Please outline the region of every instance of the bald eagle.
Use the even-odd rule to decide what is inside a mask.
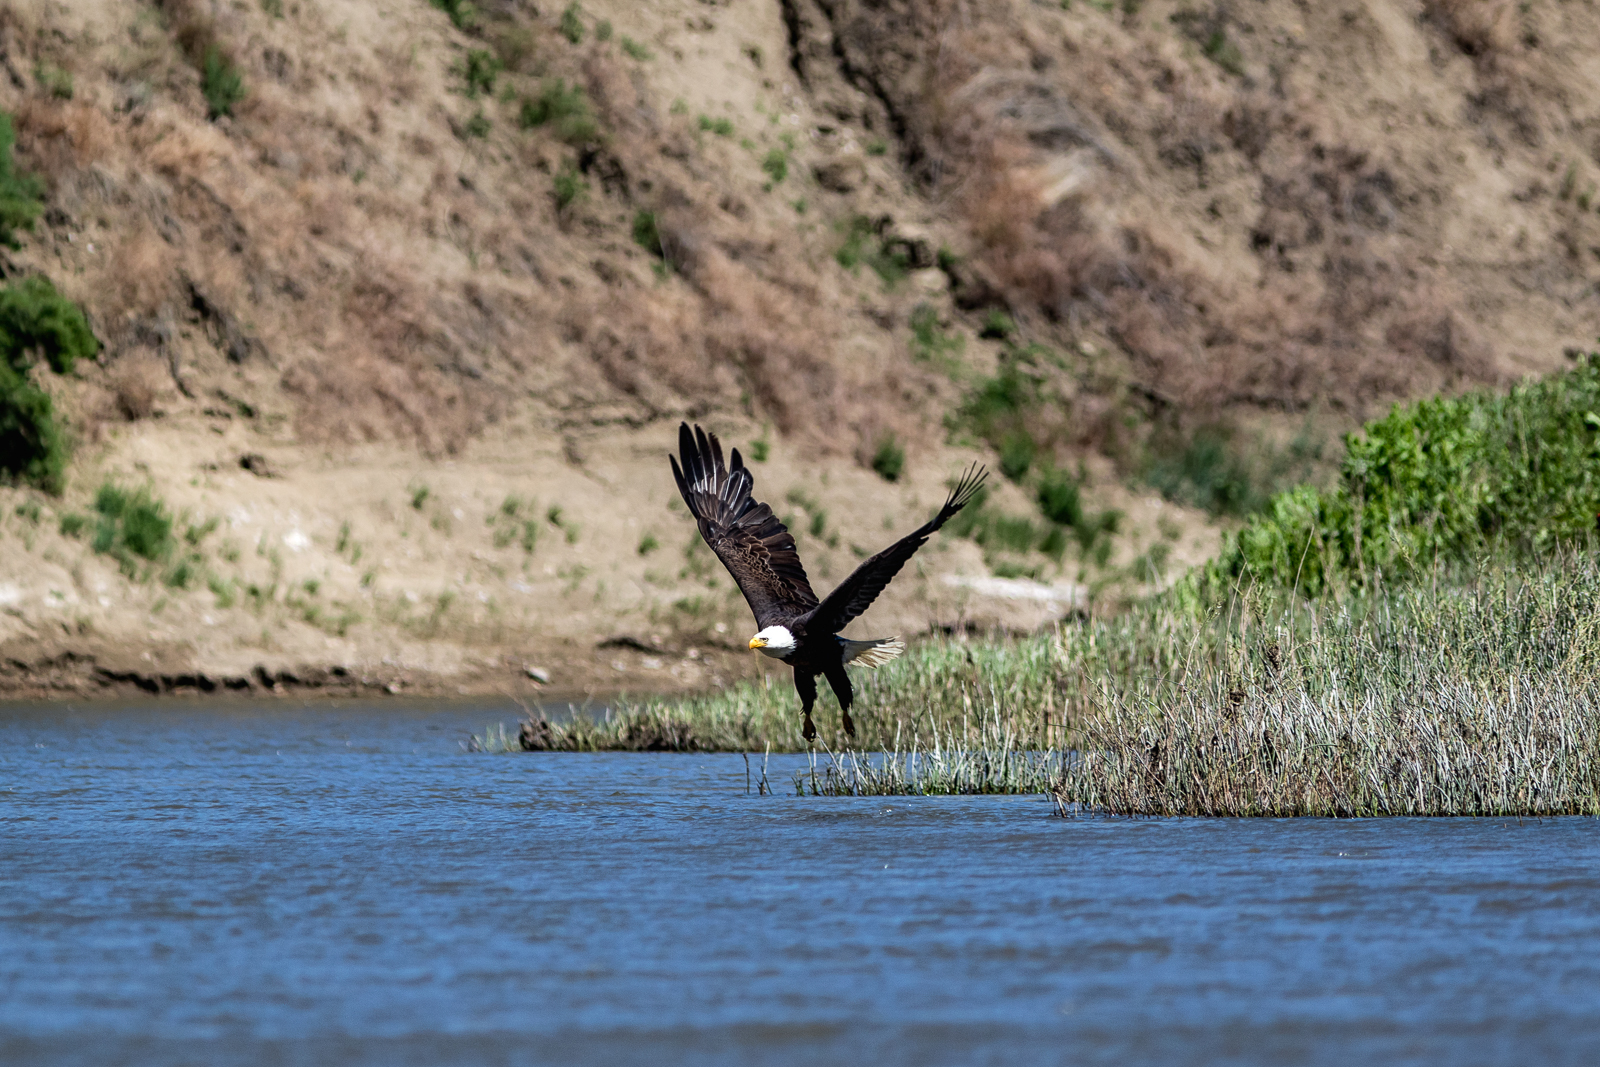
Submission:
[[[796,688],[802,701],[803,735],[808,742],[817,736],[811,713],[817,695],[816,675],[823,674],[839,700],[845,734],[856,736],[850,713],[854,693],[844,665],[855,662],[874,667],[901,655],[905,646],[899,638],[859,641],[843,638],[837,633],[865,610],[915,552],[974,497],[987,475],[983,467],[970,466],[933,519],[864,562],[820,603],[810,587],[793,538],[768,505],[752,499],[753,477],[735,448],[726,467],[718,437],[682,423],[679,432],[680,459],[669,456],[676,483],[702,537],[732,575],[755,616],[758,630],[748,647],[792,665]]]

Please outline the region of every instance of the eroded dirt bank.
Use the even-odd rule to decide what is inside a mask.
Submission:
[[[42,275],[85,310],[100,348],[68,375],[32,367],[74,447],[62,493],[0,486],[0,692],[196,691],[467,692],[708,688],[755,670],[747,611],[675,501],[664,460],[680,418],[702,420],[751,457],[760,492],[791,522],[819,587],[934,509],[950,475],[976,457],[1003,471],[982,523],[939,539],[853,634],[1038,627],[1125,601],[1209,554],[1225,524],[1277,485],[1327,469],[1341,434],[1397,398],[1503,382],[1552,368],[1600,332],[1600,16],[1595,5],[1425,2],[1049,5],[1010,0],[805,0],[440,4],[417,0],[21,2],[0,10],[0,110],[14,117],[17,170],[40,178],[39,218],[0,253],[0,283]],[[102,535],[104,486],[145,493],[172,522],[169,540],[147,558]]]

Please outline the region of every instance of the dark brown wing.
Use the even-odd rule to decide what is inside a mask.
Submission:
[[[670,460],[677,485],[703,537],[734,578],[761,628],[790,621],[818,604],[799,558],[793,537],[766,504],[752,500],[753,477],[734,448],[731,468],[725,467],[720,442],[696,425],[692,433],[687,423],[680,424],[679,444],[683,467],[675,457]]]
[[[830,594],[804,622],[809,633],[836,633],[865,611],[909,559],[929,538],[970,501],[982,486],[987,474],[982,467],[969,467],[936,516],[921,527],[884,550],[866,560]]]

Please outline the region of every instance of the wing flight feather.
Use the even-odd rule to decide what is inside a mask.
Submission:
[[[721,444],[716,435],[682,423],[679,432],[679,457],[669,457],[677,485],[706,542],[737,582],[760,627],[787,622],[815,607],[818,603],[798,556],[793,537],[767,504],[753,500],[753,478],[737,449],[732,449],[731,464],[725,464]]]
[[[935,517],[913,532],[865,561],[823,600],[804,622],[809,633],[836,633],[866,610],[915,552],[926,543],[929,537],[972,500],[988,475],[983,468],[975,465],[968,468]]]

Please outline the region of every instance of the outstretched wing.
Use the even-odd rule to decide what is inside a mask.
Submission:
[[[752,499],[753,477],[734,448],[731,467],[725,467],[720,442],[697,426],[692,430],[683,422],[678,433],[682,467],[676,457],[670,460],[680,493],[697,523],[702,537],[732,575],[751,608],[760,627],[790,621],[818,604],[797,553],[794,538],[766,504]]]
[[[914,553],[926,543],[929,537],[972,500],[986,478],[986,470],[975,465],[968,469],[933,519],[886,549],[864,561],[857,569],[829,594],[805,621],[807,631],[813,633],[836,633],[865,611]]]

